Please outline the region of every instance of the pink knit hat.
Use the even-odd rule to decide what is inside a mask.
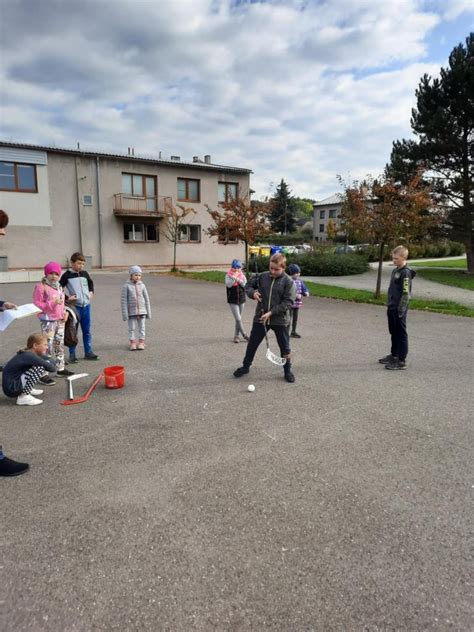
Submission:
[[[47,275],[52,273],[56,273],[60,276],[62,271],[61,266],[58,262],[52,261],[51,261],[44,266],[44,273],[47,277]]]

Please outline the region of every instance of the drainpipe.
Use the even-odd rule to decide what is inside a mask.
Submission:
[[[76,183],[77,203],[78,220],[79,232],[79,250],[81,253],[83,249],[82,236],[81,210],[81,204],[79,188],[79,183],[78,170],[77,159],[76,157],[75,162]]]
[[[97,196],[98,225],[99,249],[99,265],[102,270],[103,264],[102,239],[102,215],[101,211],[100,188],[100,171],[99,156],[96,156],[96,174]]]

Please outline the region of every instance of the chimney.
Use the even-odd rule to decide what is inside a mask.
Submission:
[[[204,162],[207,164],[211,164],[211,155],[205,155],[204,158]]]
[[[134,156],[134,147],[131,148],[132,156]]]
[[[128,154],[130,157],[131,153],[131,149],[132,148],[128,147]]]

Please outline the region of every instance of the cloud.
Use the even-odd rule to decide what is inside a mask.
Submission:
[[[430,9],[415,0],[388,0],[294,0],[259,2],[227,0],[96,1],[20,0],[3,4],[2,51],[2,138],[41,144],[55,143],[73,147],[77,143],[98,150],[123,152],[130,145],[142,154],[180,154],[184,159],[210,152],[217,163],[251,168],[254,172],[252,186],[259,196],[267,194],[268,184],[286,178],[296,194],[317,197],[334,192],[337,173],[380,172],[388,159],[392,140],[409,134],[409,119],[416,86],[423,72],[434,74],[439,70],[426,59],[429,33],[442,20],[439,7]],[[463,2],[455,1],[459,11]]]

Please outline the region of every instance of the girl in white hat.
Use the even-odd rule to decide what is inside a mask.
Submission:
[[[148,293],[145,285],[142,281],[142,271],[139,266],[135,265],[129,268],[129,279],[122,288],[121,299],[122,316],[124,321],[128,321],[129,341],[129,350],[145,350],[145,320],[151,317],[151,308]]]

